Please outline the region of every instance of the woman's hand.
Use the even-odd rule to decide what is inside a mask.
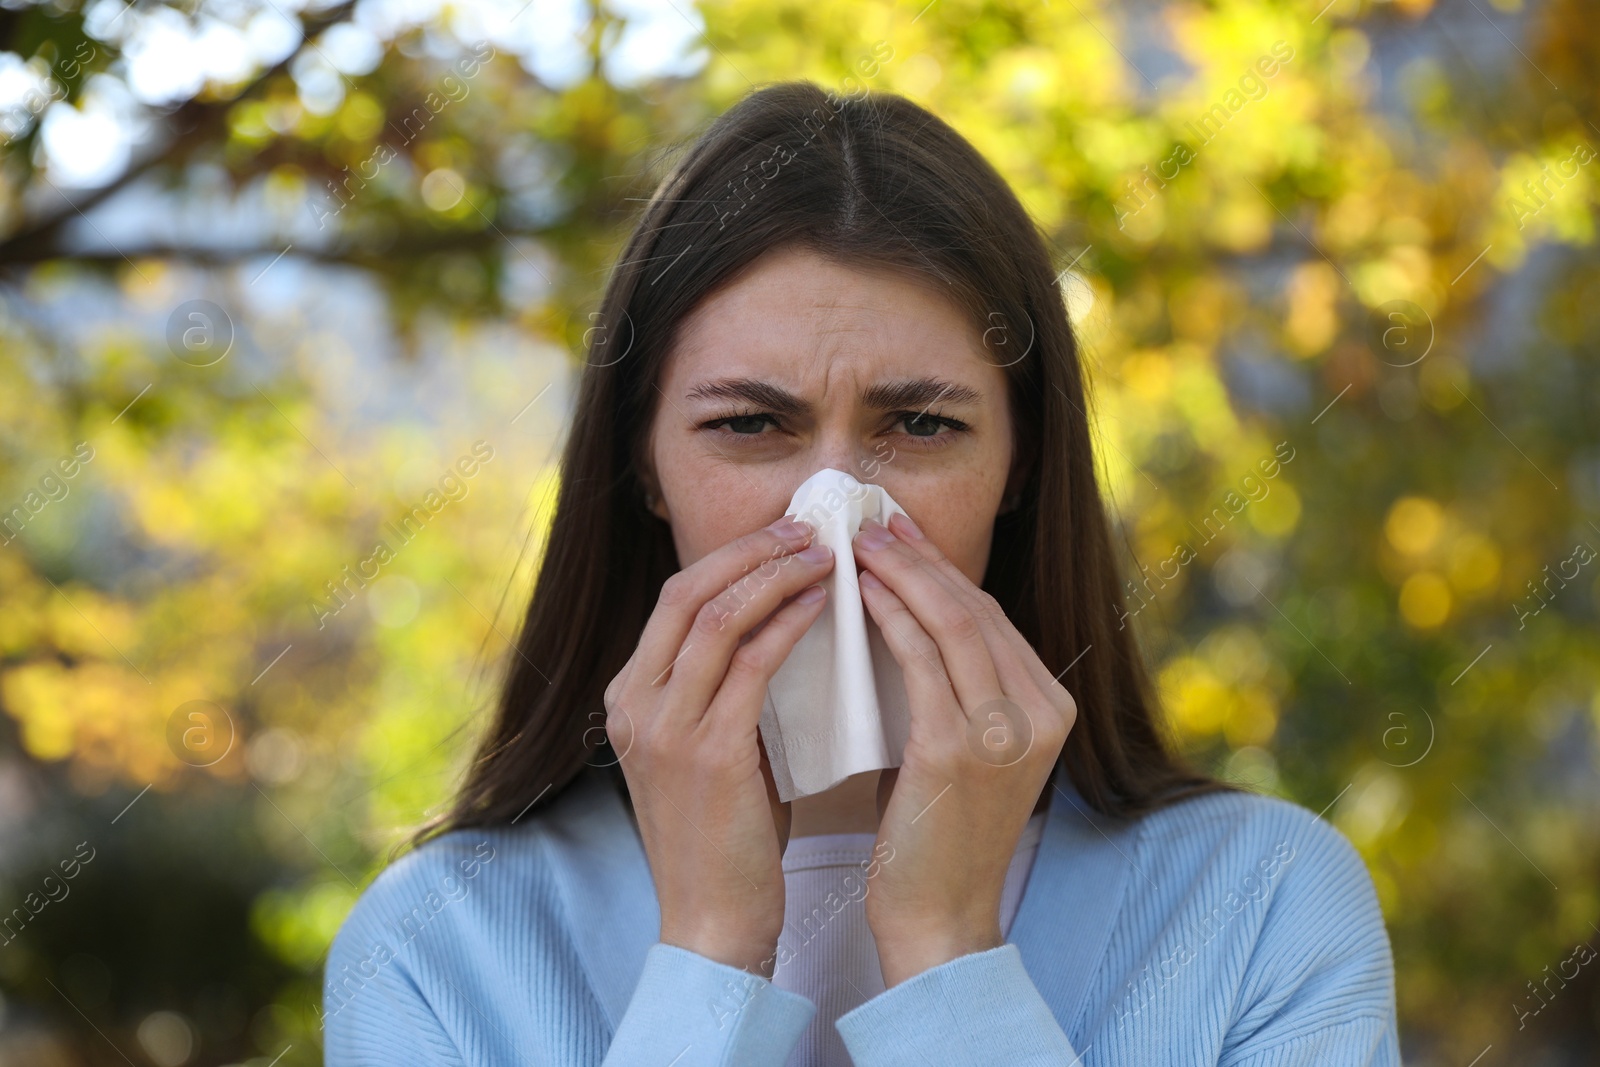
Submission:
[[[737,539],[668,578],[633,655],[605,692],[607,738],[618,752],[660,903],[662,941],[770,978],[784,916],[784,884],[781,859],[789,831],[789,805],[780,803],[757,727],[768,683],[797,641],[820,613],[824,591],[815,585],[833,565],[832,552],[820,544],[806,549],[815,531],[787,519]]]
[[[865,910],[875,937],[886,988],[953,958],[1002,945],[998,913],[1006,872],[1027,821],[1045,787],[1076,716],[1075,703],[1004,614],[996,598],[977,587],[903,515],[891,516],[892,531],[873,521],[864,524],[854,543],[863,600],[905,675],[911,722],[902,765],[880,776],[878,842],[894,849],[871,881]]]

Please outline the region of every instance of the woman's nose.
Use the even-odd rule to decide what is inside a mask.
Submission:
[[[806,477],[825,468],[840,470],[862,481],[874,480],[887,458],[892,457],[892,450],[886,447],[874,447],[873,443],[862,439],[858,431],[825,429],[815,440],[805,460],[809,468],[805,473]]]
[[[867,481],[872,479],[881,466],[881,460],[868,449],[855,447],[818,450],[808,457],[805,478],[825,468],[831,468],[848,474],[860,481]]]

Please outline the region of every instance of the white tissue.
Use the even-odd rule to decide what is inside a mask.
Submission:
[[[812,525],[817,532],[813,543],[826,544],[834,553],[834,567],[820,583],[827,593],[822,612],[796,644],[770,682],[759,725],[780,799],[785,802],[827,790],[857,772],[900,766],[909,730],[909,708],[901,669],[862,602],[852,540],[866,517],[886,524],[891,514],[906,514],[880,486],[860,482],[847,472],[826,468],[812,475],[797,490],[786,513]]]

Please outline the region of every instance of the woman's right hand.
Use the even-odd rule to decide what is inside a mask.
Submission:
[[[788,518],[740,537],[668,578],[634,654],[605,691],[607,735],[621,762],[660,905],[661,941],[770,978],[784,917],[784,884],[781,859],[789,831],[789,806],[779,802],[758,728],[768,682],[822,609],[823,590],[817,585],[833,565],[832,552],[821,544],[808,548],[815,531]]]

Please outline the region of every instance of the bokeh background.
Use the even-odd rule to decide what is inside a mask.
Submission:
[[[448,797],[495,686],[541,550],[576,374],[609,264],[663,168],[709,119],[758,84],[803,76],[837,92],[900,91],[944,116],[999,167],[1045,231],[1093,375],[1100,458],[1129,551],[1130,607],[1181,741],[1203,766],[1326,813],[1366,857],[1392,934],[1405,1060],[1415,1065],[1580,1064],[1600,1040],[1600,749],[1600,388],[1600,266],[1593,243],[1600,142],[1600,18],[1579,0],[1189,0],[973,2],[578,0],[0,0],[0,1065],[318,1064],[319,969],[333,933],[393,847]]]

